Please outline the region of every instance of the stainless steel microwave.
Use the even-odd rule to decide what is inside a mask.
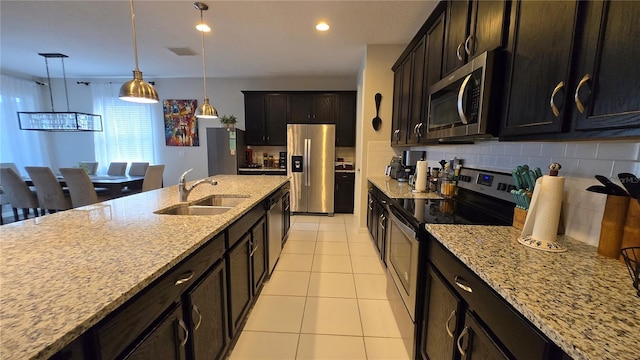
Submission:
[[[491,124],[492,121],[499,122],[498,115],[493,119],[489,118],[490,112],[494,66],[494,51],[489,51],[481,54],[429,88],[428,113],[426,138],[431,139],[441,139],[467,137],[478,137],[489,136],[492,131],[497,124]]]

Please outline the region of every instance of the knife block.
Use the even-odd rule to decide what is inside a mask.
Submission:
[[[632,247],[640,247],[640,204],[638,200],[632,198],[629,202],[626,218],[623,228],[623,231],[621,244],[621,248]],[[640,257],[640,252],[639,254],[636,249],[636,256]],[[621,255],[620,260],[624,262]],[[618,255],[620,255],[620,251],[618,251]]]
[[[597,252],[601,255],[615,259],[619,258],[622,243],[625,224],[630,201],[629,197],[623,196],[607,195],[604,212],[601,224],[601,229]]]
[[[525,210],[521,208],[515,207],[514,210],[513,222],[512,226],[520,230],[522,230],[524,226],[524,224],[527,214],[527,210]]]

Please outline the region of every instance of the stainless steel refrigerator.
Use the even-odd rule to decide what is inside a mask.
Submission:
[[[295,213],[325,213],[332,216],[334,212],[335,154],[335,125],[323,124],[288,124],[287,129],[287,172],[290,177],[291,188],[290,203],[291,211]]]
[[[229,131],[225,128],[206,128],[207,143],[208,171],[209,176],[221,174],[227,174],[238,175],[238,168],[244,166],[245,162],[245,131],[237,129],[233,132]]]

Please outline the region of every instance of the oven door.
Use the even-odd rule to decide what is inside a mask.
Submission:
[[[415,322],[415,313],[417,286],[419,243],[416,237],[416,231],[411,225],[393,206],[389,206],[388,238],[387,255],[387,265],[394,283],[413,322]]]

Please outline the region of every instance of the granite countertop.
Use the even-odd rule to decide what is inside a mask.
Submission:
[[[576,360],[589,359],[597,360],[606,359],[640,359],[640,299],[637,295],[625,265],[619,261],[599,256],[595,247],[564,237],[561,241],[569,250],[564,253],[549,253],[525,247],[516,241],[521,231],[512,227],[426,224],[426,228],[448,249],[530,321],[569,355]]]
[[[288,180],[287,176],[272,176],[261,178],[258,182],[254,176],[221,175],[212,177],[218,181],[218,186],[203,185],[196,187],[189,196],[190,202],[212,195],[236,195],[249,196],[246,200],[224,214],[213,216],[185,216],[157,215],[152,212],[178,203],[177,186],[132,195],[105,202],[6,225],[0,227],[0,353],[1,359],[44,359],[50,357],[197,249],[249,210]]]
[[[387,176],[379,176],[377,177],[367,177],[368,180],[390,198],[405,198],[428,199],[438,199],[443,198],[435,192],[423,192],[425,193],[412,192],[412,188],[408,182],[400,182]]]

